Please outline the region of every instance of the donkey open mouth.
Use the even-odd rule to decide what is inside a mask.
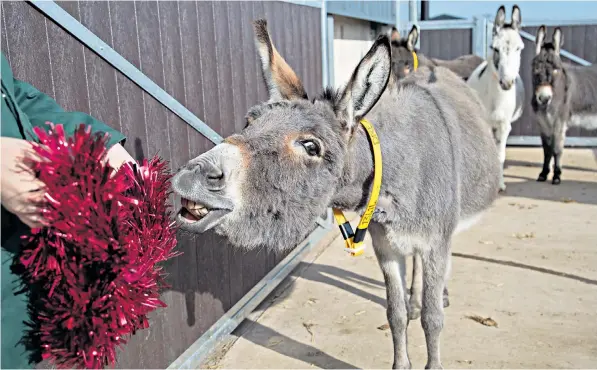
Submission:
[[[223,209],[210,209],[205,205],[182,198],[182,206],[177,216],[177,220],[179,223],[181,228],[191,232],[196,232],[201,233],[209,230],[218,225],[226,215],[227,215],[232,211]]]

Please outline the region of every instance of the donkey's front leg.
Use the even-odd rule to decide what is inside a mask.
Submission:
[[[501,164],[500,171],[500,177],[499,190],[503,193],[506,189],[503,171],[504,171],[504,165],[506,157],[506,147],[507,139],[511,130],[511,124],[508,120],[497,123],[494,129],[494,136],[498,150],[499,159]]]
[[[554,132],[554,136],[552,139],[552,143],[554,162],[554,172],[552,180],[552,184],[557,185],[561,183],[561,179],[560,177],[562,172],[561,167],[561,161],[563,154],[566,135],[567,125],[563,122],[557,122]]]
[[[444,317],[442,296],[446,283],[448,271],[450,254],[450,240],[443,240],[434,245],[422,255],[423,269],[423,296],[421,321],[426,339],[428,359],[426,369],[442,369],[440,357],[440,334],[443,327]]]
[[[552,141],[552,137],[548,134],[541,133],[541,139],[544,155],[543,168],[537,180],[537,181],[542,182],[546,181],[550,171],[550,164],[553,154]]]
[[[375,252],[384,277],[386,287],[387,299],[387,317],[393,339],[394,357],[393,369],[411,369],[411,364],[408,356],[406,331],[408,324],[406,301],[405,261],[405,257],[400,255],[392,248],[385,229],[382,225],[375,223],[371,223],[369,227]]]

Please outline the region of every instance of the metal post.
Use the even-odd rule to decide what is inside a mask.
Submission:
[[[485,54],[487,59],[490,55],[490,52],[492,43],[493,35],[493,21],[491,21],[491,15],[487,14],[484,16],[485,24],[485,40],[486,38]]]
[[[474,26],[472,32],[472,41],[473,43],[472,48],[472,52],[477,55],[483,58],[486,58],[486,34],[485,36],[486,28],[485,19],[475,17],[473,18]]]
[[[327,0],[321,0],[321,31],[322,65],[322,83],[323,87],[329,86],[329,78],[328,74],[329,68],[328,54],[328,50],[327,13]]]
[[[418,20],[417,11],[417,0],[409,0],[409,22],[412,24],[416,24]]]
[[[334,61],[334,19],[332,15],[327,15],[327,49],[328,57],[327,61],[328,65],[327,72],[328,70],[328,85],[333,87],[335,82],[334,75],[335,68]]]
[[[400,5],[401,1],[400,0],[396,0],[394,1],[395,7],[395,27],[400,33]]]
[[[417,10],[418,1],[416,0],[409,0],[409,27],[413,25],[417,26],[417,28],[419,35],[417,42],[415,46],[418,50],[420,48],[421,32],[420,28],[418,25],[418,8]],[[409,29],[405,31],[408,32],[410,31],[410,27]]]

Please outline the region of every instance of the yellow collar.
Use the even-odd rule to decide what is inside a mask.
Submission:
[[[371,144],[374,158],[374,175],[371,193],[364,213],[362,216],[357,228],[356,233],[354,233],[350,224],[345,217],[342,211],[338,209],[333,209],[334,216],[345,241],[347,251],[353,256],[358,256],[362,254],[365,248],[364,241],[367,229],[376,208],[381,187],[382,179],[382,159],[379,139],[372,124],[367,120],[363,118],[360,122],[365,129]]]
[[[413,50],[413,71],[416,71],[419,66],[419,58],[415,52]]]

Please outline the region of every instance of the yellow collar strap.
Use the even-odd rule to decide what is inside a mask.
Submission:
[[[334,216],[338,224],[346,245],[345,249],[353,256],[358,256],[362,254],[365,248],[364,241],[367,229],[376,208],[381,187],[382,179],[382,159],[379,139],[372,124],[367,119],[362,119],[360,122],[365,129],[372,147],[374,160],[374,175],[371,193],[364,213],[362,216],[357,228],[356,233],[354,233],[350,224],[340,209],[333,209]]]
[[[418,56],[417,56],[416,52],[413,51],[412,53],[413,59],[413,71],[416,71],[418,68],[418,64],[419,64],[418,60]]]

